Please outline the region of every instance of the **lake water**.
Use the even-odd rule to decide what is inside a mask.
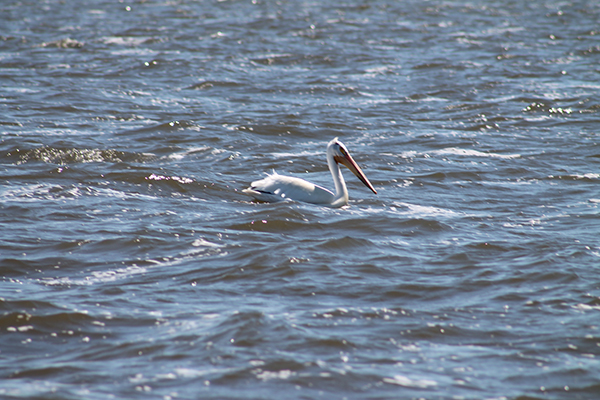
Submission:
[[[177,1],[3,0],[0,23],[0,397],[8,399],[520,399],[596,399],[600,394],[600,7],[597,1],[432,1],[350,0],[342,2],[301,0]],[[240,191],[272,169],[333,188],[325,157],[326,144],[339,136],[379,193],[375,195],[344,168],[351,204],[339,210],[292,202],[255,203]]]

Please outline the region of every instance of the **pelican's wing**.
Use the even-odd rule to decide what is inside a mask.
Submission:
[[[281,175],[275,173],[260,180],[252,182],[250,188],[243,190],[244,193],[251,196],[260,201],[271,202],[276,202],[286,200],[290,200],[306,202],[316,204],[330,204],[334,196],[332,192],[324,188],[299,178]]]

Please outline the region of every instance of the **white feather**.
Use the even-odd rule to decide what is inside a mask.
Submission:
[[[275,173],[269,174],[266,178],[252,182],[250,188],[243,190],[243,192],[250,195],[259,201],[272,202],[287,200],[303,201],[315,204],[329,204],[333,201],[334,195],[331,191],[300,178],[282,175]]]

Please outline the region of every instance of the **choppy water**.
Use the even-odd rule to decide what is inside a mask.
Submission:
[[[481,399],[595,399],[600,391],[600,91],[600,7],[596,1],[324,1],[7,1],[0,6],[1,164],[0,213],[0,397],[38,399],[370,398]],[[345,170],[351,199],[349,207],[335,210],[300,203],[256,204],[239,192],[271,169],[332,187],[325,161],[325,144],[337,135],[344,141],[379,193],[374,195]]]

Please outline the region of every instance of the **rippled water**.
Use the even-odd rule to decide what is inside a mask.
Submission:
[[[0,5],[1,164],[0,215],[0,398],[57,399],[155,398],[159,399],[264,398],[593,399],[600,393],[600,135],[600,86],[599,5],[592,1],[489,2],[357,0],[342,2],[282,1],[6,1]],[[255,204],[240,191],[272,169],[333,187],[325,161],[325,145],[336,135],[345,143],[379,193],[374,195],[345,170],[351,205],[337,210],[299,203]]]

